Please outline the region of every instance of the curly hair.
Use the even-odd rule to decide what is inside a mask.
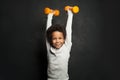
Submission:
[[[65,27],[61,26],[63,25],[56,24],[54,25],[53,25],[50,27],[48,29],[46,33],[46,35],[47,39],[51,46],[52,44],[52,33],[56,31],[62,32],[63,34],[64,39],[66,39],[66,32]]]

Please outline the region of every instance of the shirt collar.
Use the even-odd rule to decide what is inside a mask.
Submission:
[[[58,49],[51,47],[50,50],[53,54],[57,54],[61,53],[64,47],[65,47],[64,43],[62,47]]]

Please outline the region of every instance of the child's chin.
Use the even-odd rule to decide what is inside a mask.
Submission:
[[[62,47],[55,47],[56,49],[60,49]]]
[[[58,46],[54,48],[59,49],[63,46]]]
[[[59,49],[64,45],[59,45],[57,46],[53,46],[54,48]]]

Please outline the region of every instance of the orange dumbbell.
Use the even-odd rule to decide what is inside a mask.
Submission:
[[[44,13],[47,14],[52,13],[56,16],[59,16],[60,12],[60,11],[56,9],[54,10],[47,7],[44,9]]]
[[[74,13],[78,13],[80,10],[78,6],[72,6],[74,7],[69,6],[65,6],[65,11],[70,10]]]

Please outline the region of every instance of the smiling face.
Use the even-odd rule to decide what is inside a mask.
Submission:
[[[56,31],[55,30],[52,34],[52,46],[57,49],[61,48],[65,41],[64,37],[62,32]]]

